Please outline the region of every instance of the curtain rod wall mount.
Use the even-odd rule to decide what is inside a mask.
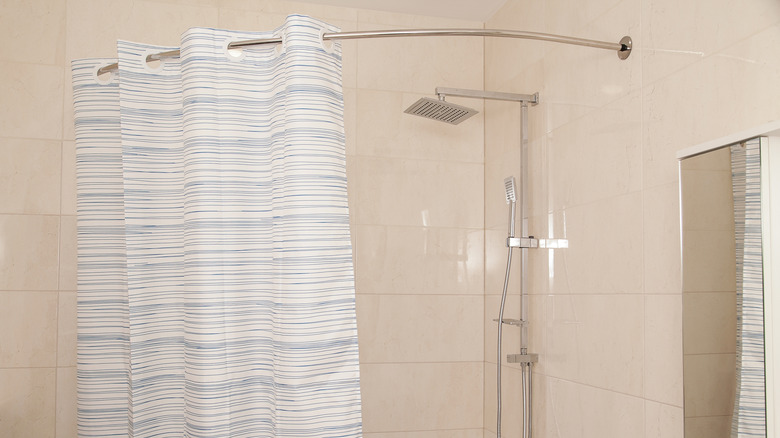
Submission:
[[[624,60],[630,56],[632,49],[632,40],[630,36],[625,36],[617,43],[557,35],[522,31],[485,29],[408,29],[406,30],[388,30],[324,33],[323,40],[339,40],[431,36],[468,36],[509,38],[539,40],[564,44],[584,46],[616,51],[619,59]],[[237,49],[249,46],[272,44],[278,44],[284,42],[280,36],[275,38],[257,39],[233,42],[228,45],[228,49]],[[175,50],[149,55],[146,62],[180,56],[180,51]],[[114,71],[118,68],[118,63],[102,66],[98,71],[98,75]]]

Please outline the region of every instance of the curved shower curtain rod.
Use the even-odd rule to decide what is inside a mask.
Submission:
[[[537,40],[590,47],[616,51],[619,58],[623,60],[628,58],[632,50],[632,40],[630,36],[625,36],[617,43],[533,32],[506,30],[482,29],[409,29],[407,30],[386,30],[326,33],[322,35],[323,40],[337,40],[427,36],[473,36],[527,39]],[[229,44],[227,49],[234,49],[249,46],[268,44],[278,44],[284,42],[280,36],[271,38],[237,41]],[[180,56],[180,50],[172,50],[147,56],[147,62]],[[112,71],[117,70],[118,64],[114,63],[101,67],[98,71],[98,75]]]

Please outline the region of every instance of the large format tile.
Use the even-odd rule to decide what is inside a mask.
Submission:
[[[737,323],[737,291],[721,292],[683,293],[683,336],[684,354],[727,353],[736,353]]]
[[[57,368],[56,407],[56,438],[77,438],[77,375],[75,367],[64,367],[62,368]]]
[[[58,296],[57,331],[57,367],[75,367],[77,363],[77,292],[59,292]]]
[[[363,429],[365,433],[392,432],[423,430],[471,429],[482,427],[483,362],[463,362],[457,363],[377,364],[361,364],[361,386],[363,409]]]
[[[356,224],[401,225],[433,227],[483,228],[483,192],[482,188],[483,168],[482,164],[422,160],[358,157],[356,171]]]
[[[57,292],[32,292],[0,291],[0,368],[7,367],[52,367],[56,365],[57,345]]]
[[[562,251],[566,266],[565,278],[572,293],[590,293],[594,294],[615,293],[641,293],[643,289],[643,263],[642,192],[637,192],[600,201],[566,209],[565,224],[566,235],[562,236],[568,239],[568,248]]]
[[[644,362],[644,300],[642,295],[587,295],[549,296],[545,307],[544,350],[537,368],[539,372],[554,377],[578,382],[607,390],[641,396],[643,388]]]
[[[360,88],[432,94],[437,86],[472,89],[483,89],[483,38],[430,37],[412,38],[388,38],[362,40],[358,42],[357,86]],[[360,22],[358,30],[376,30],[376,24]]]
[[[643,255],[644,289],[645,293],[669,293],[678,294],[682,289],[682,264],[680,256],[680,242],[679,185],[675,183],[663,185],[643,190]]]
[[[356,285],[361,294],[466,294],[479,295],[483,293],[484,284],[483,265],[483,232],[479,230],[467,230],[448,228],[399,227],[395,226],[357,225],[353,230],[357,237],[356,256],[360,262],[356,272]]]
[[[683,348],[681,337],[683,331],[681,298],[680,293],[672,295],[649,294],[645,296],[644,363],[644,397],[649,400],[657,401],[668,405],[682,407],[683,401],[683,364],[682,360]]]
[[[684,434],[683,417],[683,407],[671,406],[651,401],[645,401],[645,438],[683,438]]]
[[[601,438],[619,438],[641,436],[642,425],[644,421],[644,400],[631,396],[569,381],[547,378],[543,389],[545,401],[543,412],[545,416],[544,423],[548,436],[558,437]]]
[[[55,433],[55,406],[56,368],[28,368],[6,369],[0,368],[0,420],[3,436],[12,437],[27,437],[46,438],[53,437]]]
[[[0,207],[0,213],[35,214],[60,214],[60,187],[61,147],[59,141],[14,139],[0,138]]]
[[[26,215],[0,215],[0,290],[45,290],[56,291],[58,284],[58,252],[60,220],[58,216]]]
[[[59,0],[7,0],[0,3],[0,38],[3,42],[0,52],[0,61],[18,61],[51,65],[60,64],[64,56],[65,10],[66,2]]]
[[[358,295],[357,300],[358,329],[361,363],[446,362],[480,362],[483,357],[482,317],[482,296],[456,296],[448,295],[426,296],[404,295]]]
[[[685,417],[729,415],[733,412],[736,380],[735,375],[736,359],[734,354],[700,354],[684,356],[685,402]]]
[[[63,114],[63,68],[58,66],[46,65],[25,64],[16,62],[0,61],[0,131],[3,137],[58,140],[62,138]]]

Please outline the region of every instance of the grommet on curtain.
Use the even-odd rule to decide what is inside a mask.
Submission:
[[[246,55],[243,48],[240,47],[236,48],[230,48],[229,45],[235,41],[230,40],[226,40],[223,46],[223,50],[227,58],[232,61],[242,61]]]
[[[113,83],[116,79],[118,75],[116,70],[109,71],[99,75],[99,70],[101,69],[101,65],[96,65],[93,71],[93,77],[96,83],[103,85],[109,85]]]
[[[154,73],[158,73],[162,72],[164,60],[160,59],[159,60],[155,59],[150,62],[150,56],[158,53],[158,50],[146,50],[143,54],[139,61],[141,62],[145,70]]]
[[[276,33],[272,36],[275,38],[281,38],[282,42],[281,43],[276,45],[274,49],[275,57],[278,57],[282,55],[286,50],[287,41],[286,34],[282,31],[278,32],[280,33]]]
[[[331,54],[335,52],[335,45],[334,41],[330,40],[325,41],[324,36],[326,32],[327,34],[328,29],[323,28],[320,32],[320,41],[323,48],[326,52]]]

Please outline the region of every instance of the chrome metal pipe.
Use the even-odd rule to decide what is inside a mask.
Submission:
[[[625,59],[630,55],[632,48],[632,41],[629,36],[625,36],[617,43],[551,34],[524,31],[489,29],[420,29],[363,31],[328,33],[323,34],[323,40],[339,40],[431,36],[470,36],[512,38],[537,40],[617,51],[619,59]],[[279,37],[255,39],[234,42],[227,45],[229,49],[258,45],[283,43],[283,39]],[[176,57],[180,55],[179,50],[150,55],[146,61],[170,57]],[[117,69],[118,64],[114,63],[103,67],[98,70],[98,74],[103,74]]]

